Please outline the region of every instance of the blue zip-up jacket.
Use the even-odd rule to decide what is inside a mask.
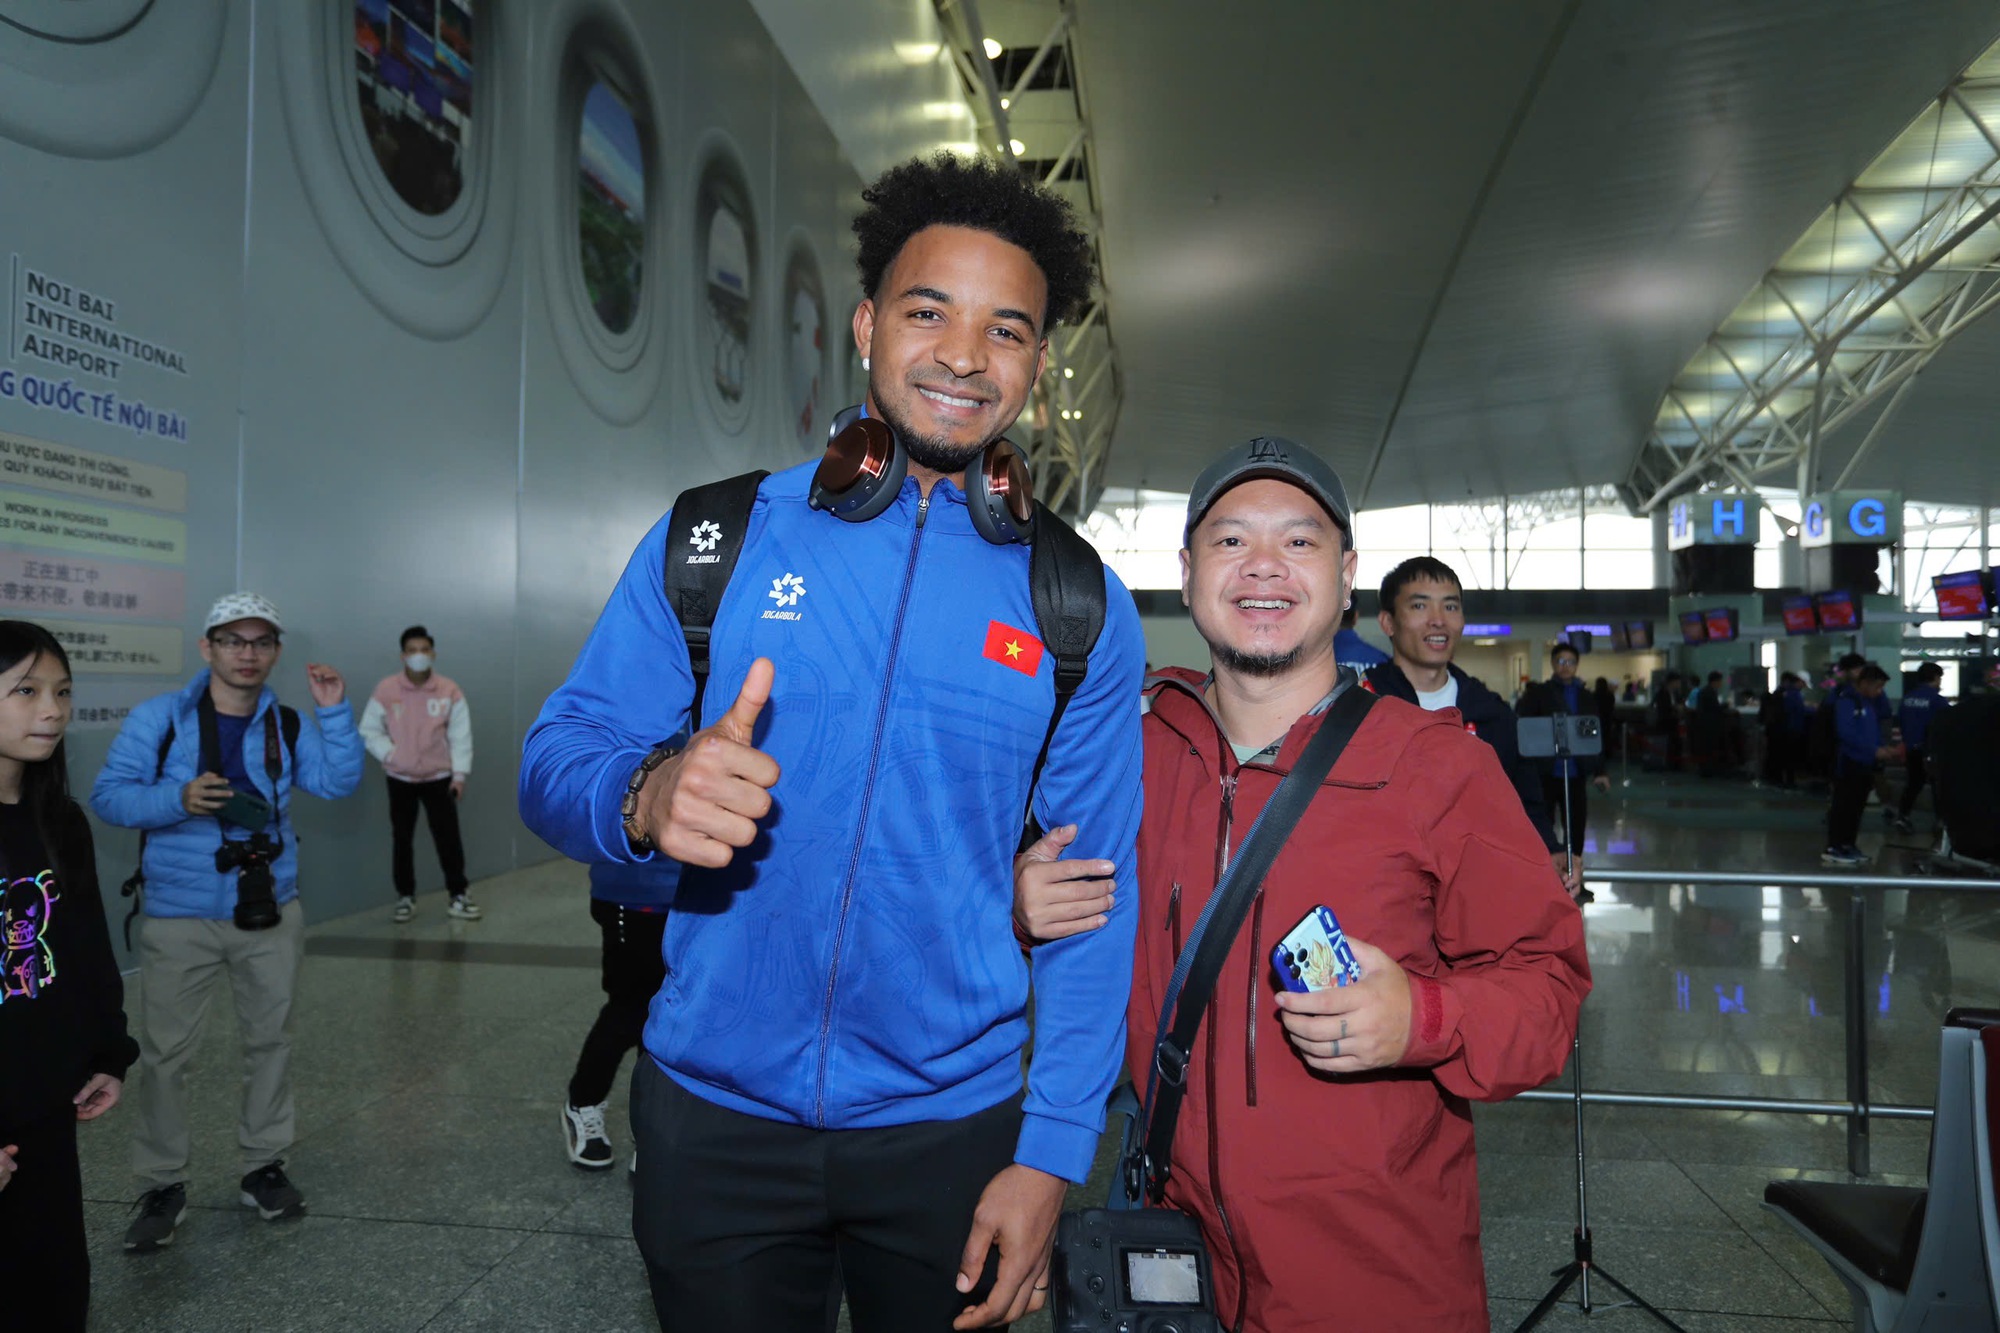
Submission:
[[[1878,767],[1877,749],[1882,744],[1881,733],[1882,716],[1874,701],[1851,687],[1835,693],[1835,721],[1840,767],[1844,770],[1856,766],[1871,770]]]
[[[940,480],[926,501],[912,477],[883,515],[856,525],[807,507],[811,463],[768,477],[755,501],[742,553],[716,617],[702,718],[687,717],[693,692],[685,640],[662,591],[665,552],[687,553],[692,535],[657,525],[640,544],[564,685],[548,700],[526,741],[519,796],[524,822],[567,856],[591,862],[634,861],[618,812],[628,778],[656,741],[710,723],[730,708],[755,657],[771,657],[777,674],[756,742],[782,769],[762,839],[721,871],[684,867],[663,947],[669,976],[652,1006],[645,1046],[665,1072],[694,1094],[739,1112],[821,1128],[864,1128],[970,1116],[1018,1092],[1031,971],[1037,1018],[1016,1162],[1079,1182],[1087,1176],[1123,1057],[1137,905],[1135,843],[1141,810],[1139,696],[1145,650],[1134,603],[1107,569],[1107,622],[1052,746],[1033,809],[1043,827],[1080,826],[1067,855],[1115,862],[1115,904],[1107,926],[1022,953],[1012,936],[1013,864],[1032,767],[1053,707],[1053,657],[1039,649],[1024,546],[996,547],[977,535],[958,487]]]
[[[590,893],[593,898],[628,909],[649,912],[662,912],[671,907],[677,889],[682,867],[679,862],[663,855],[640,862],[593,863],[589,868]],[[686,733],[667,738],[667,745],[685,745]]]
[[[181,787],[200,774],[198,700],[209,689],[210,673],[204,669],[183,689],[145,701],[132,710],[114,741],[92,791],[91,807],[108,824],[146,830],[144,912],[150,916],[230,920],[236,901],[236,871],[217,871],[214,857],[224,831],[214,816],[189,816],[181,804]],[[273,792],[265,765],[265,715],[279,705],[275,692],[265,687],[243,736],[243,765],[254,787],[277,811],[269,832],[284,839],[281,853],[273,866],[275,900],[281,904],[297,898],[298,849],[289,818],[289,793],[295,787],[327,800],[351,795],[360,782],[365,752],[348,702],[313,710],[316,727],[301,719],[296,758],[280,742],[281,773]],[[176,734],[162,767],[160,745],[170,724]]]
[[[1906,692],[1899,709],[1899,720],[1905,743],[1912,748],[1923,748],[1926,744],[1928,729],[1935,717],[1950,706],[1950,702],[1936,686],[1914,686]]]

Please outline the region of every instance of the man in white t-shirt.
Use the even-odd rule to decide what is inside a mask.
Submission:
[[[1449,565],[1430,556],[1406,559],[1386,576],[1380,588],[1378,623],[1391,644],[1391,661],[1369,668],[1364,677],[1365,685],[1376,693],[1412,701],[1429,712],[1457,708],[1468,731],[1493,746],[1530,819],[1550,850],[1551,860],[1572,896],[1583,902],[1580,863],[1568,861],[1555,834],[1535,767],[1519,754],[1515,714],[1502,697],[1452,663],[1465,626],[1462,583]]]

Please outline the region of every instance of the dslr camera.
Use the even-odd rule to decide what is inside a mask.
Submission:
[[[280,852],[282,844],[260,830],[245,839],[224,839],[216,851],[215,862],[218,872],[237,871],[237,900],[233,913],[234,924],[242,930],[260,930],[274,927],[280,923],[280,913],[274,897],[275,882],[272,867]]]
[[[1054,1328],[1060,1333],[1224,1333],[1216,1315],[1209,1257],[1195,1220],[1172,1209],[1084,1210],[1064,1213],[1060,1218],[1051,1271]]]

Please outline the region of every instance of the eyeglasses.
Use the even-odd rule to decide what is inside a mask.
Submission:
[[[279,646],[279,640],[272,636],[265,636],[254,639],[246,639],[233,634],[211,636],[211,641],[219,650],[232,653],[251,653],[257,655],[265,655],[275,652]]]

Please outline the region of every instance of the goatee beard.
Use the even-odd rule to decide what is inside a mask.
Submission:
[[[900,439],[911,462],[919,466],[941,474],[950,475],[963,471],[985,450],[987,444],[955,445],[944,436],[925,436],[918,433],[893,409],[877,401],[878,414]]]
[[[1290,651],[1280,654],[1252,654],[1244,653],[1222,644],[1214,644],[1212,648],[1212,655],[1216,666],[1242,675],[1267,678],[1284,674],[1295,666],[1301,658],[1304,645],[1300,644]]]

